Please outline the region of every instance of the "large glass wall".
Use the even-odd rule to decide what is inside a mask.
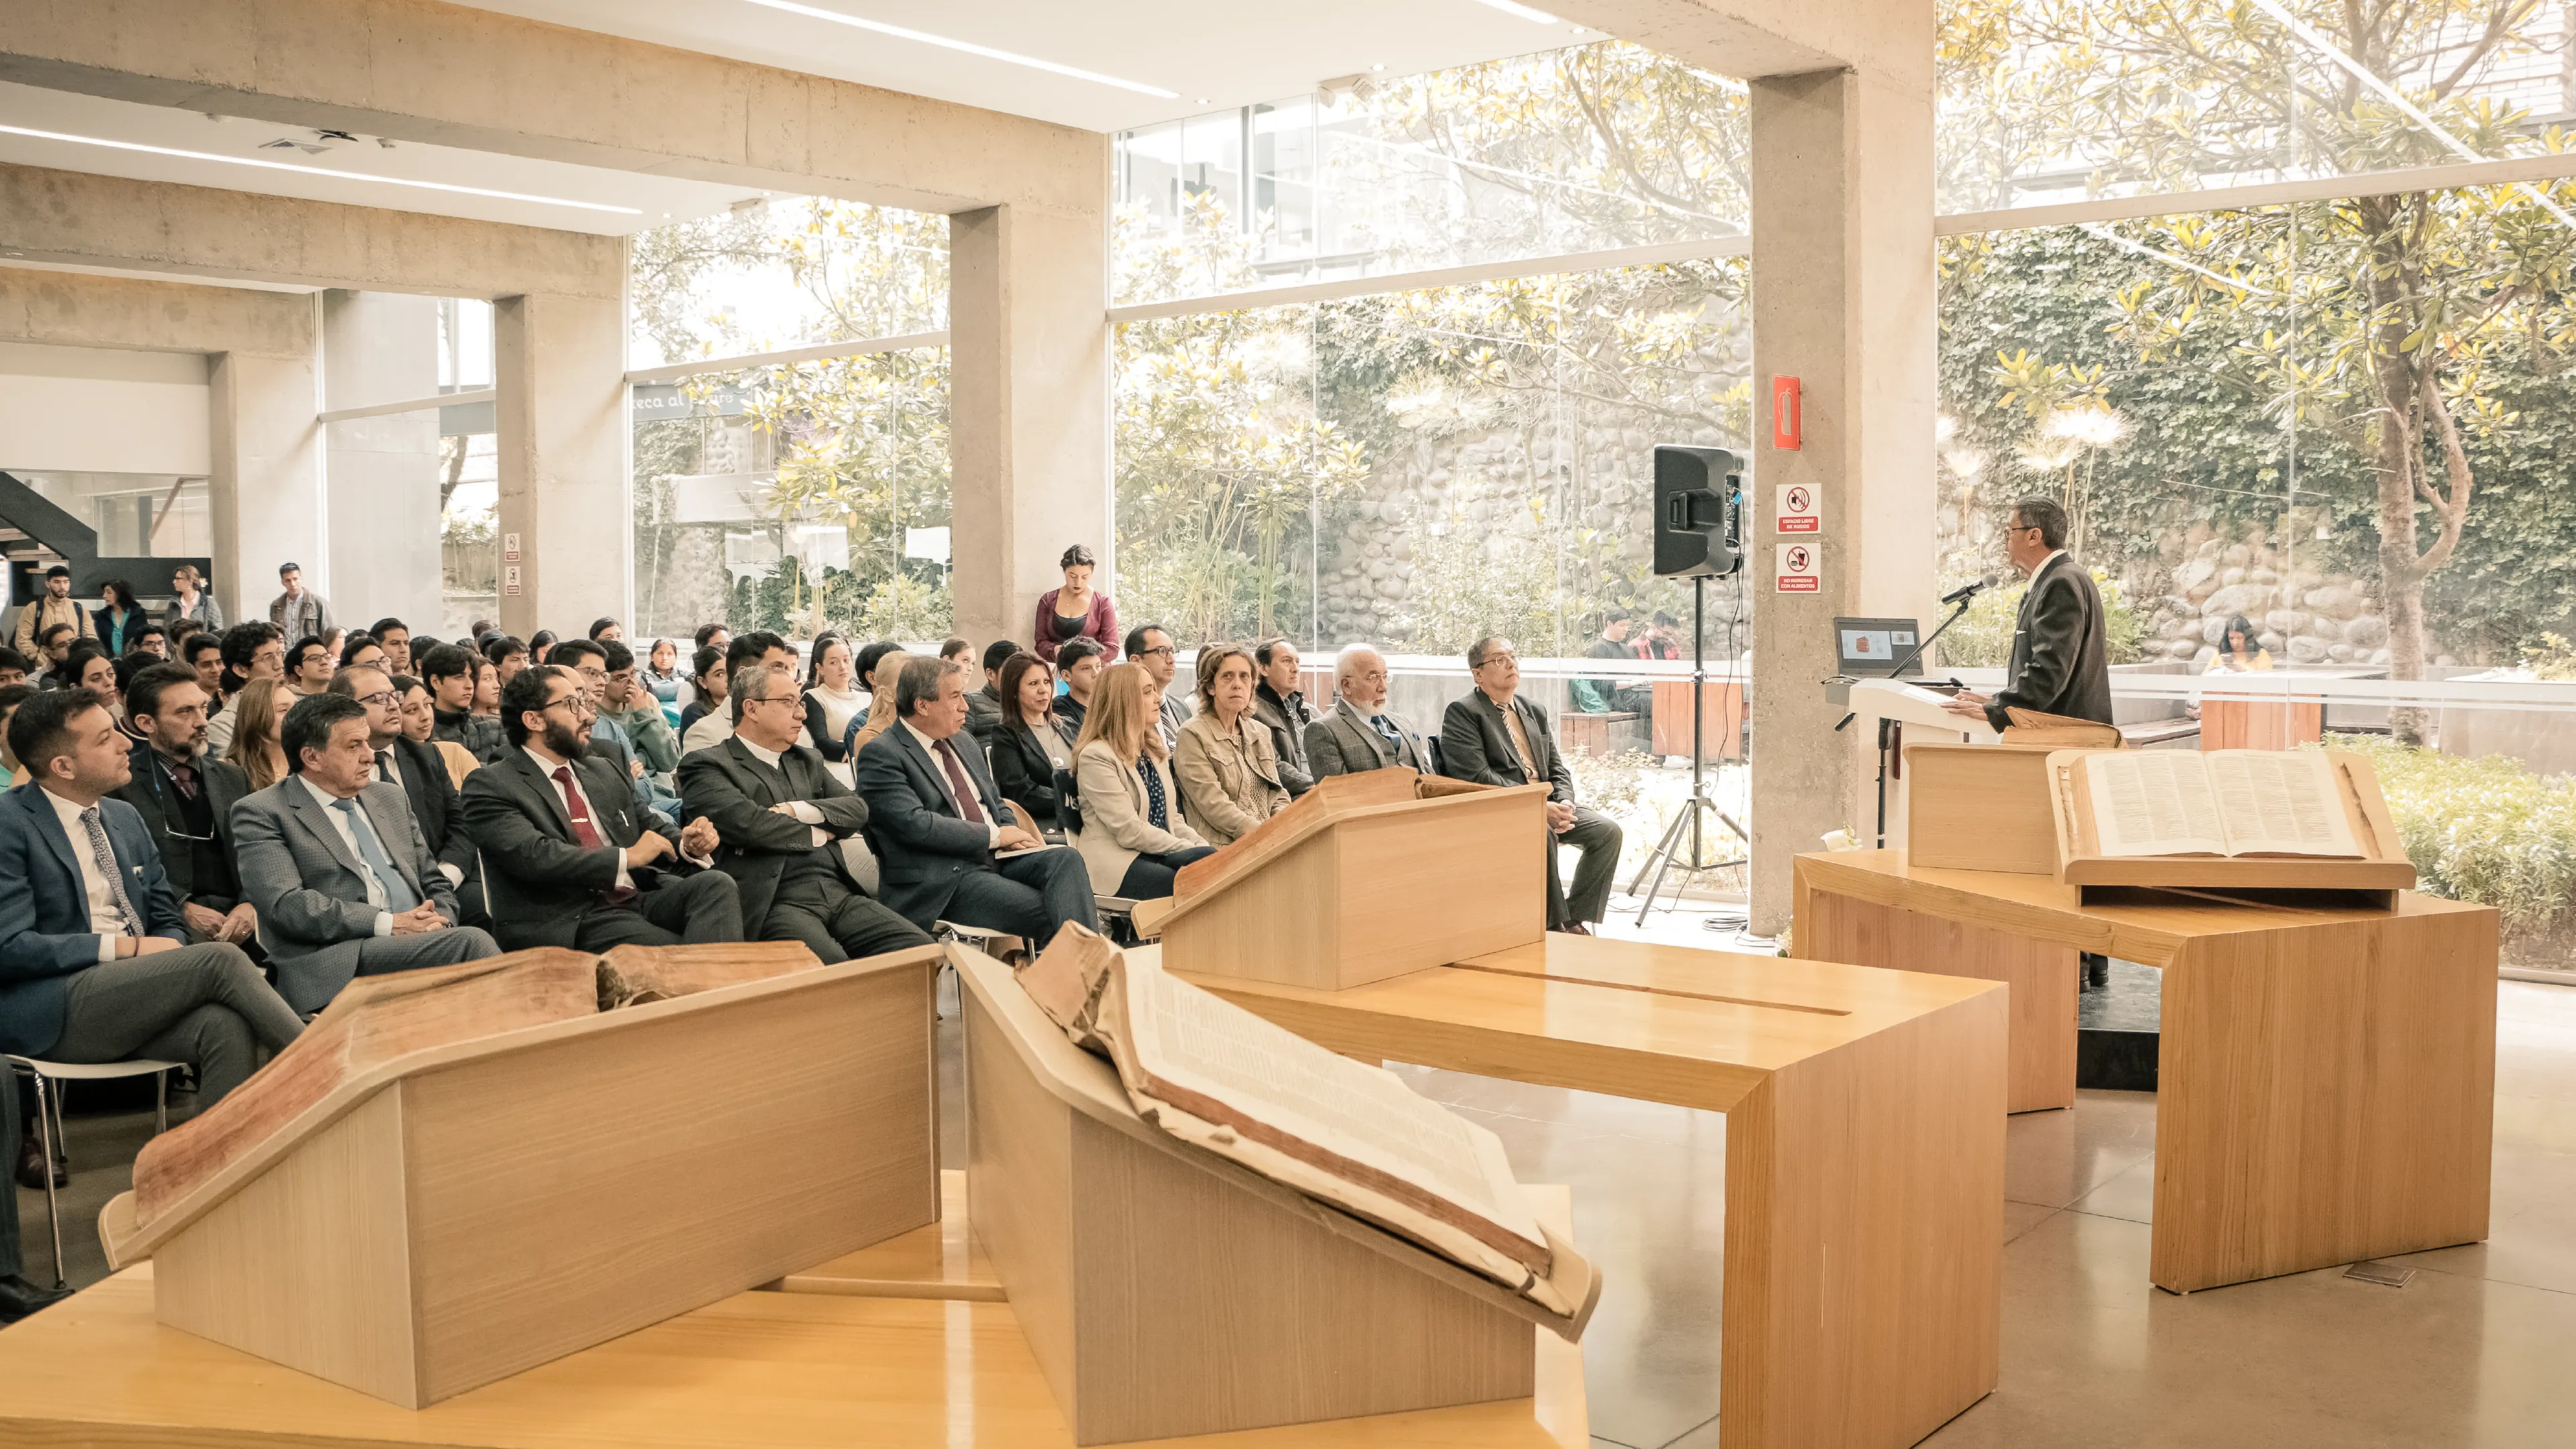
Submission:
[[[1142,303],[1303,282],[1741,235],[1747,210],[1747,122],[1743,87],[1634,46],[1608,41],[1416,76],[1355,78],[1354,86],[1125,132],[1116,139],[1117,302]]]
[[[630,365],[640,369],[710,357],[731,357],[822,343],[903,336],[946,327],[948,231],[945,216],[793,196],[639,232],[630,251],[631,322]]]

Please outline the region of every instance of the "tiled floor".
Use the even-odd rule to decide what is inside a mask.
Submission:
[[[2505,982],[2501,989],[2493,1227],[2489,1242],[2399,1259],[2420,1272],[2402,1289],[2359,1283],[2332,1269],[2176,1298],[2147,1284],[2155,1099],[2145,1094],[2084,1092],[2073,1111],[2027,1114],[2009,1123],[2002,1376],[1998,1390],[1926,1441],[1939,1449],[2082,1446],[2224,1449],[2228,1446],[2569,1446],[2576,1438],[2576,1106],[2576,989]],[[1725,1120],[1679,1109],[1407,1067],[1417,1086],[1494,1128],[1525,1178],[1573,1185],[1578,1239],[1604,1268],[1608,1286],[1586,1339],[1592,1424],[1599,1445],[1635,1449],[1712,1449],[1716,1446]],[[79,1116],[72,1123],[75,1177],[64,1206],[74,1282],[103,1274],[92,1224],[150,1125],[149,1113]],[[952,1011],[943,1039],[943,1147],[953,1163],[964,1155]],[[31,1277],[47,1265],[42,1194],[21,1192]],[[1654,935],[1701,945],[1718,940],[1688,917],[1658,920]]]

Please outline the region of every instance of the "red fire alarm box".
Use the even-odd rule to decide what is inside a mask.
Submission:
[[[1799,377],[1780,375],[1773,379],[1773,444],[1776,449],[1795,451],[1801,448],[1802,439],[1801,390]]]

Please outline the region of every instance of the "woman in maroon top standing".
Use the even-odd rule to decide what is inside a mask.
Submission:
[[[1104,666],[1116,660],[1121,643],[1114,601],[1089,587],[1097,559],[1087,547],[1077,544],[1067,549],[1059,560],[1065,583],[1040,597],[1035,614],[1032,652],[1052,666],[1060,646],[1078,637],[1089,637],[1102,646]]]

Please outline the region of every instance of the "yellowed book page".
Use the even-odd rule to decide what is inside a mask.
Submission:
[[[2359,859],[2362,854],[2346,817],[2332,764],[2321,751],[2217,751],[2203,757],[2233,855],[2276,854]]]
[[[2228,833],[2200,754],[2176,750],[2136,750],[2085,756],[2082,765],[2101,854],[2115,858],[2186,854],[2229,854]]]
[[[1199,1097],[1265,1129],[1273,1147],[1312,1162],[1319,1154],[1297,1150],[1300,1143],[1320,1151],[1326,1171],[1317,1181],[1292,1185],[1341,1206],[1352,1188],[1371,1197],[1347,1203],[1355,1210],[1411,1195],[1430,1199],[1416,1208],[1450,1206],[1484,1228],[1475,1235],[1528,1266],[1543,1268],[1548,1261],[1546,1243],[1493,1133],[1416,1094],[1393,1074],[1334,1053],[1130,956],[1122,962],[1123,1042],[1146,1082],[1128,1081],[1131,1094],[1182,1097],[1185,1108],[1204,1117],[1207,1109],[1185,1100]]]

